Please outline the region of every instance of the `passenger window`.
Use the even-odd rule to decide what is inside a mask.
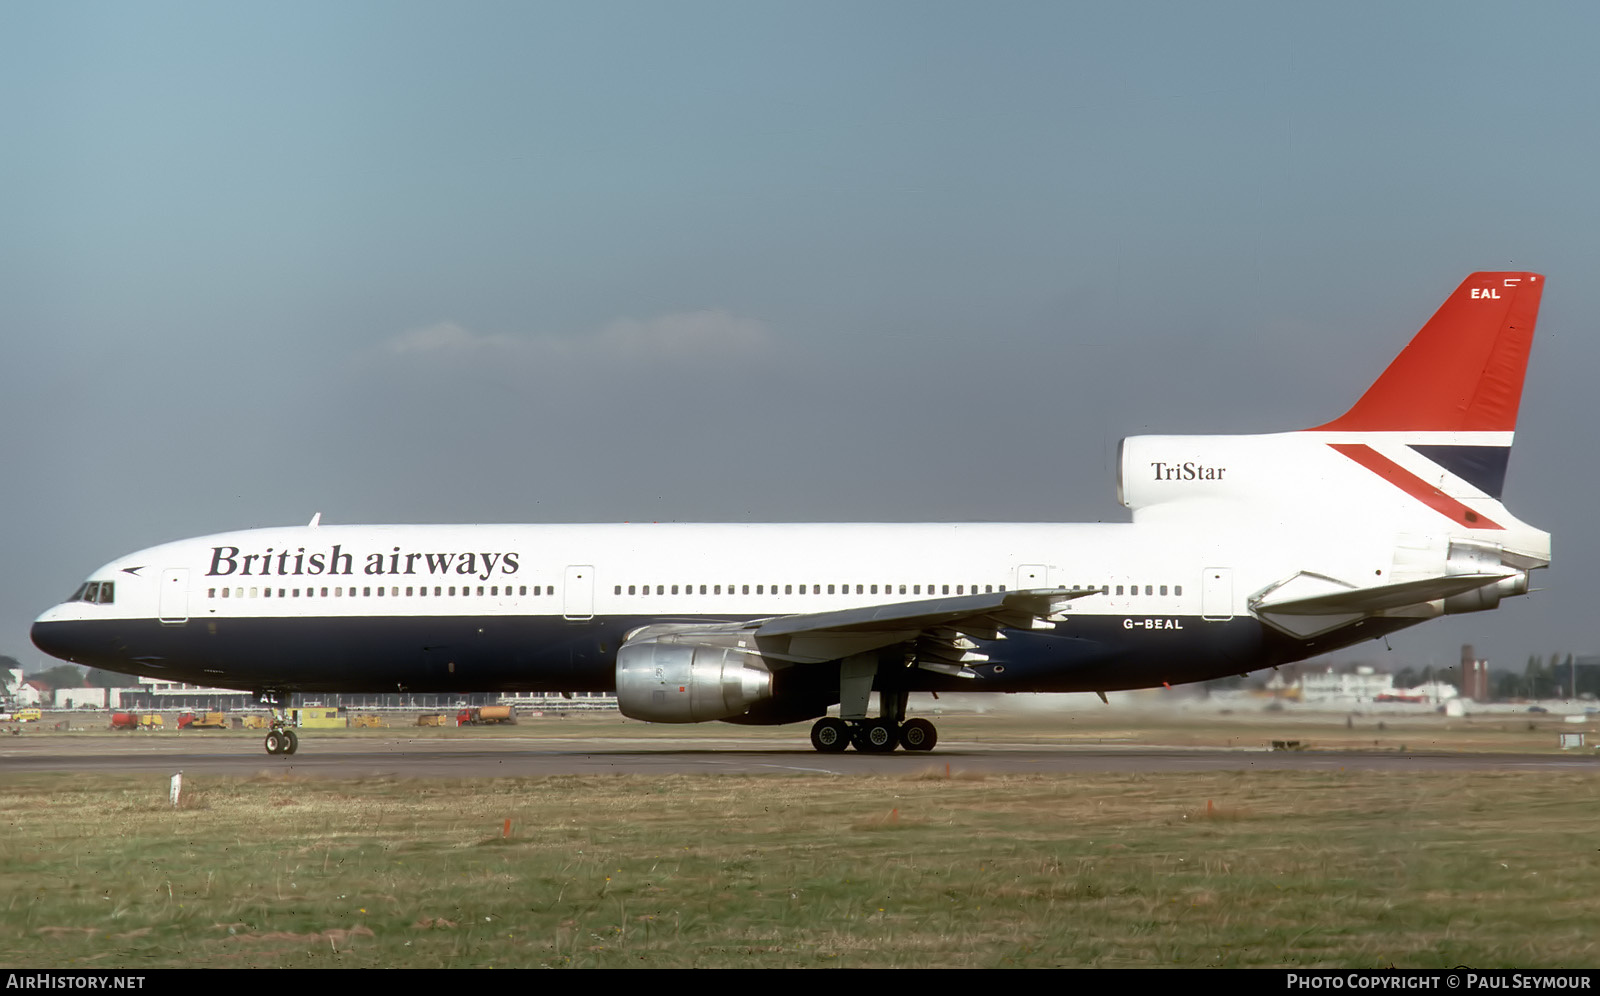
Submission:
[[[679,594],[679,586],[675,584],[671,586],[671,594],[675,595]]]
[[[657,585],[655,594],[660,595],[665,593],[665,585]]]
[[[707,586],[702,584],[699,592],[701,595],[705,595],[707,592]],[[720,592],[720,586],[718,586],[719,590]]]
[[[903,595],[907,593],[906,589],[906,585],[903,584],[899,586],[899,594]]]
[[[1159,589],[1159,594],[1162,596],[1166,596],[1168,592],[1168,589],[1166,585],[1162,585]]]
[[[221,598],[229,598],[231,589],[227,588],[223,588]]]

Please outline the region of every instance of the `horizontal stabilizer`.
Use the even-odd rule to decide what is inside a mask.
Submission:
[[[1253,605],[1258,613],[1323,616],[1340,615],[1365,615],[1451,597],[1498,582],[1514,575],[1494,573],[1475,573],[1429,578],[1375,587],[1356,588],[1305,597],[1293,597],[1278,601],[1265,600]]]

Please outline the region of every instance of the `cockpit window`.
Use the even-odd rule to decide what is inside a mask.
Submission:
[[[98,582],[90,581],[81,586],[68,601],[79,601],[103,604],[111,604],[114,600],[114,581]]]

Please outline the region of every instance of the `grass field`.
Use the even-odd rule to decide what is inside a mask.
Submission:
[[[0,776],[6,833],[0,839],[0,964],[32,967],[496,967],[1501,966],[1600,965],[1594,922],[1600,911],[1600,766],[1595,774],[1295,772],[953,777],[933,758],[895,777],[773,776],[566,777],[474,780],[190,778],[180,808],[168,805],[166,777]],[[1486,740],[1500,750],[1536,733],[1547,751],[1552,737],[1513,720],[1507,729],[1433,730],[1440,747]],[[1351,730],[1340,719],[1324,732],[1372,742],[1374,732],[1418,739],[1427,729]],[[1118,739],[1112,726],[1077,734]]]

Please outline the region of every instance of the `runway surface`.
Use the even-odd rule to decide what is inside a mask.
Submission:
[[[927,754],[816,754],[807,744],[708,738],[655,739],[518,737],[429,739],[395,736],[352,739],[303,733],[299,753],[288,757],[267,756],[256,739],[233,737],[165,739],[123,737],[21,737],[0,739],[0,773],[184,773],[244,776],[268,774],[313,777],[393,776],[439,778],[524,777],[557,775],[786,774],[884,775],[949,768],[953,772],[997,774],[1061,774],[1102,772],[1271,771],[1281,770],[1446,771],[1600,771],[1595,752],[1560,754],[1469,753],[1377,751],[1276,751],[1259,748],[1207,748],[950,742]]]

